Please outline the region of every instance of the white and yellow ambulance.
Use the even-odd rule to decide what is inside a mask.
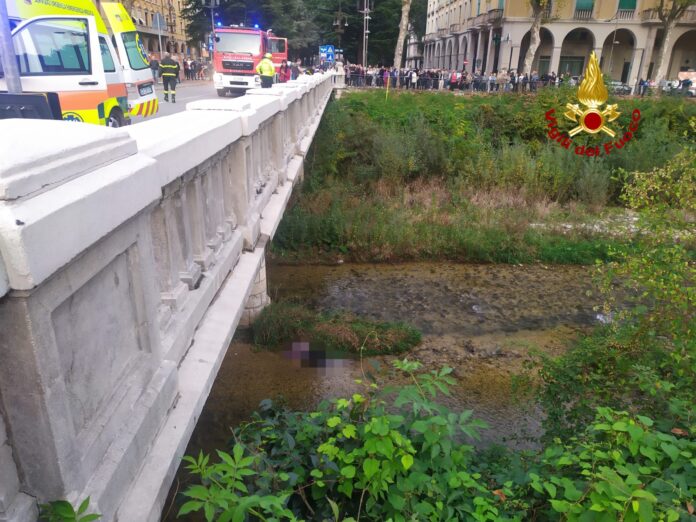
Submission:
[[[24,92],[54,92],[58,95],[64,120],[85,122],[116,127],[129,123],[131,115],[147,116],[158,112],[158,101],[148,60],[139,36],[129,15],[120,3],[102,2],[102,6],[111,30],[110,34],[104,21],[91,0],[0,0],[7,2],[10,23],[18,24],[11,32]],[[0,90],[7,89],[0,77]]]

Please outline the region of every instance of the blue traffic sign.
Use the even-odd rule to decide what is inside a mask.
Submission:
[[[335,62],[335,49],[333,45],[323,45],[319,47],[320,54],[320,58],[327,62]]]

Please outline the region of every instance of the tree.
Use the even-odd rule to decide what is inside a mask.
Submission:
[[[532,10],[532,24],[530,30],[530,41],[524,61],[523,67],[520,73],[530,72],[534,58],[540,43],[540,30],[544,16],[548,7],[551,5],[551,0],[528,0]]]
[[[316,53],[316,48],[323,36],[318,29],[322,26],[331,27],[331,19],[325,15],[316,2],[301,0],[267,0],[264,4],[266,16],[271,21],[273,32],[278,35],[288,38],[288,46],[291,57],[305,56],[311,56],[312,52]]]
[[[398,68],[402,68],[402,58],[405,41],[408,31],[410,9],[412,0],[402,0],[401,4],[401,17],[399,25],[399,29],[394,56],[394,66]]]
[[[657,71],[655,79],[658,83],[667,76],[669,64],[669,52],[674,28],[678,20],[689,6],[696,5],[696,0],[660,0],[658,5],[656,11],[661,23],[663,31],[663,39],[661,48],[657,60],[656,69]]]

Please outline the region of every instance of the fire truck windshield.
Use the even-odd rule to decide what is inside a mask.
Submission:
[[[242,53],[255,55],[260,52],[261,42],[261,38],[259,34],[251,33],[240,33],[216,32],[216,51],[220,52],[235,53]]]

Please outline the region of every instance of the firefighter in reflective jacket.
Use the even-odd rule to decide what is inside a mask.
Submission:
[[[272,56],[270,53],[266,53],[263,58],[259,63],[256,68],[256,72],[260,75],[262,83],[262,88],[269,88],[272,86],[275,73],[275,66],[271,60]]]
[[[171,58],[170,53],[165,53],[165,58],[160,61],[159,68],[160,77],[163,79],[164,101],[169,101],[169,94],[171,94],[171,100],[174,104],[176,101],[176,85],[179,75],[180,66],[176,61]]]

